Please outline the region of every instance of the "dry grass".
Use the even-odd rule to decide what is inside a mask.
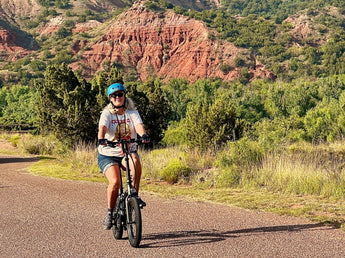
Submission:
[[[345,195],[345,174],[344,170],[345,152],[344,142],[324,145],[313,145],[306,143],[302,143],[290,146],[277,152],[259,156],[257,151],[250,150],[246,151],[246,147],[256,149],[257,145],[248,142],[229,145],[217,155],[210,153],[200,153],[177,146],[149,151],[140,151],[143,168],[142,190],[152,192],[171,197],[176,196],[198,200],[222,203],[250,209],[257,209],[295,216],[301,216],[325,223],[331,223],[337,226],[342,226],[345,222],[345,206],[343,202]],[[72,180],[106,181],[99,169],[97,163],[97,152],[95,146],[81,143],[64,154],[54,155],[54,159],[43,159],[31,167],[31,171],[36,174]],[[180,178],[176,184],[171,185],[161,180],[161,172],[172,161],[177,159],[192,170],[188,178]],[[233,175],[239,175],[237,184],[225,187],[220,182],[233,179]],[[250,155],[254,158],[245,157]],[[253,163],[248,163],[251,159]]]

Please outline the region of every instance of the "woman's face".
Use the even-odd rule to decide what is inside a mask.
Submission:
[[[111,94],[110,95],[110,99],[115,106],[122,106],[124,102],[125,97],[123,96],[125,96],[124,91],[119,91],[115,92]]]

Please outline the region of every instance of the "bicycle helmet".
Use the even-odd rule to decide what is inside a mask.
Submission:
[[[124,86],[122,84],[118,83],[113,83],[115,84],[110,85],[107,90],[107,93],[108,97],[113,93],[118,91],[122,91],[126,92],[126,90]]]

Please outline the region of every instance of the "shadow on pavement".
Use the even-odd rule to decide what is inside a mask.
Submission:
[[[39,158],[35,157],[21,157],[23,158],[19,157],[0,157],[0,164],[9,163],[13,163],[30,162],[34,162],[39,160]]]
[[[259,234],[277,232],[295,232],[323,227],[325,226],[320,223],[316,224],[289,225],[278,226],[264,227],[242,229],[231,231],[226,231],[224,232],[215,230],[213,231],[185,231],[169,232],[159,233],[144,235],[143,240],[147,240],[151,242],[141,245],[142,248],[155,248],[168,247],[190,245],[204,243],[209,243],[221,241],[225,240],[229,238],[236,238],[241,236],[242,234],[247,235]]]

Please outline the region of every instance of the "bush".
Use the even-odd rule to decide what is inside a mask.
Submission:
[[[181,145],[185,145],[187,140],[186,136],[186,132],[185,127],[183,121],[179,122],[174,121],[170,123],[168,129],[164,132],[164,136],[161,143],[166,146]]]
[[[163,169],[160,174],[162,179],[167,182],[171,184],[177,183],[179,180],[180,179],[185,178],[189,176],[191,172],[191,169],[180,161],[179,159],[174,159],[169,162],[168,166]]]
[[[224,95],[220,95],[213,103],[209,103],[206,97],[199,101],[194,105],[189,105],[185,122],[186,126],[187,145],[192,148],[196,148],[201,151],[205,151],[209,148],[216,148],[222,145],[228,141],[234,138],[236,117],[235,110],[229,100],[228,96]]]
[[[26,135],[22,137],[21,141],[18,143],[18,147],[19,147],[26,152],[30,154],[41,155],[46,155],[61,154],[66,152],[67,150],[67,145],[66,145],[59,141],[56,137],[52,136],[45,137],[41,136]]]
[[[215,160],[214,165],[221,168],[231,167],[235,166],[241,169],[252,166],[257,165],[261,163],[264,155],[264,149],[260,146],[258,142],[252,141],[247,138],[243,138],[236,142],[230,142],[226,148],[221,152],[217,155],[217,159]]]
[[[343,109],[338,100],[332,98],[327,100],[326,98],[313,109],[309,110],[304,119],[305,126],[308,136],[314,141],[325,141],[332,142],[343,135],[342,128],[342,123],[338,123],[338,119],[343,119],[345,113]]]
[[[20,136],[18,135],[14,135],[16,136],[12,136],[10,139],[10,143],[11,141],[12,146],[17,147],[20,140]]]
[[[216,186],[221,187],[231,187],[236,186],[239,184],[241,177],[241,169],[236,166],[237,165],[233,165],[224,169],[223,169],[219,175],[216,180]]]

